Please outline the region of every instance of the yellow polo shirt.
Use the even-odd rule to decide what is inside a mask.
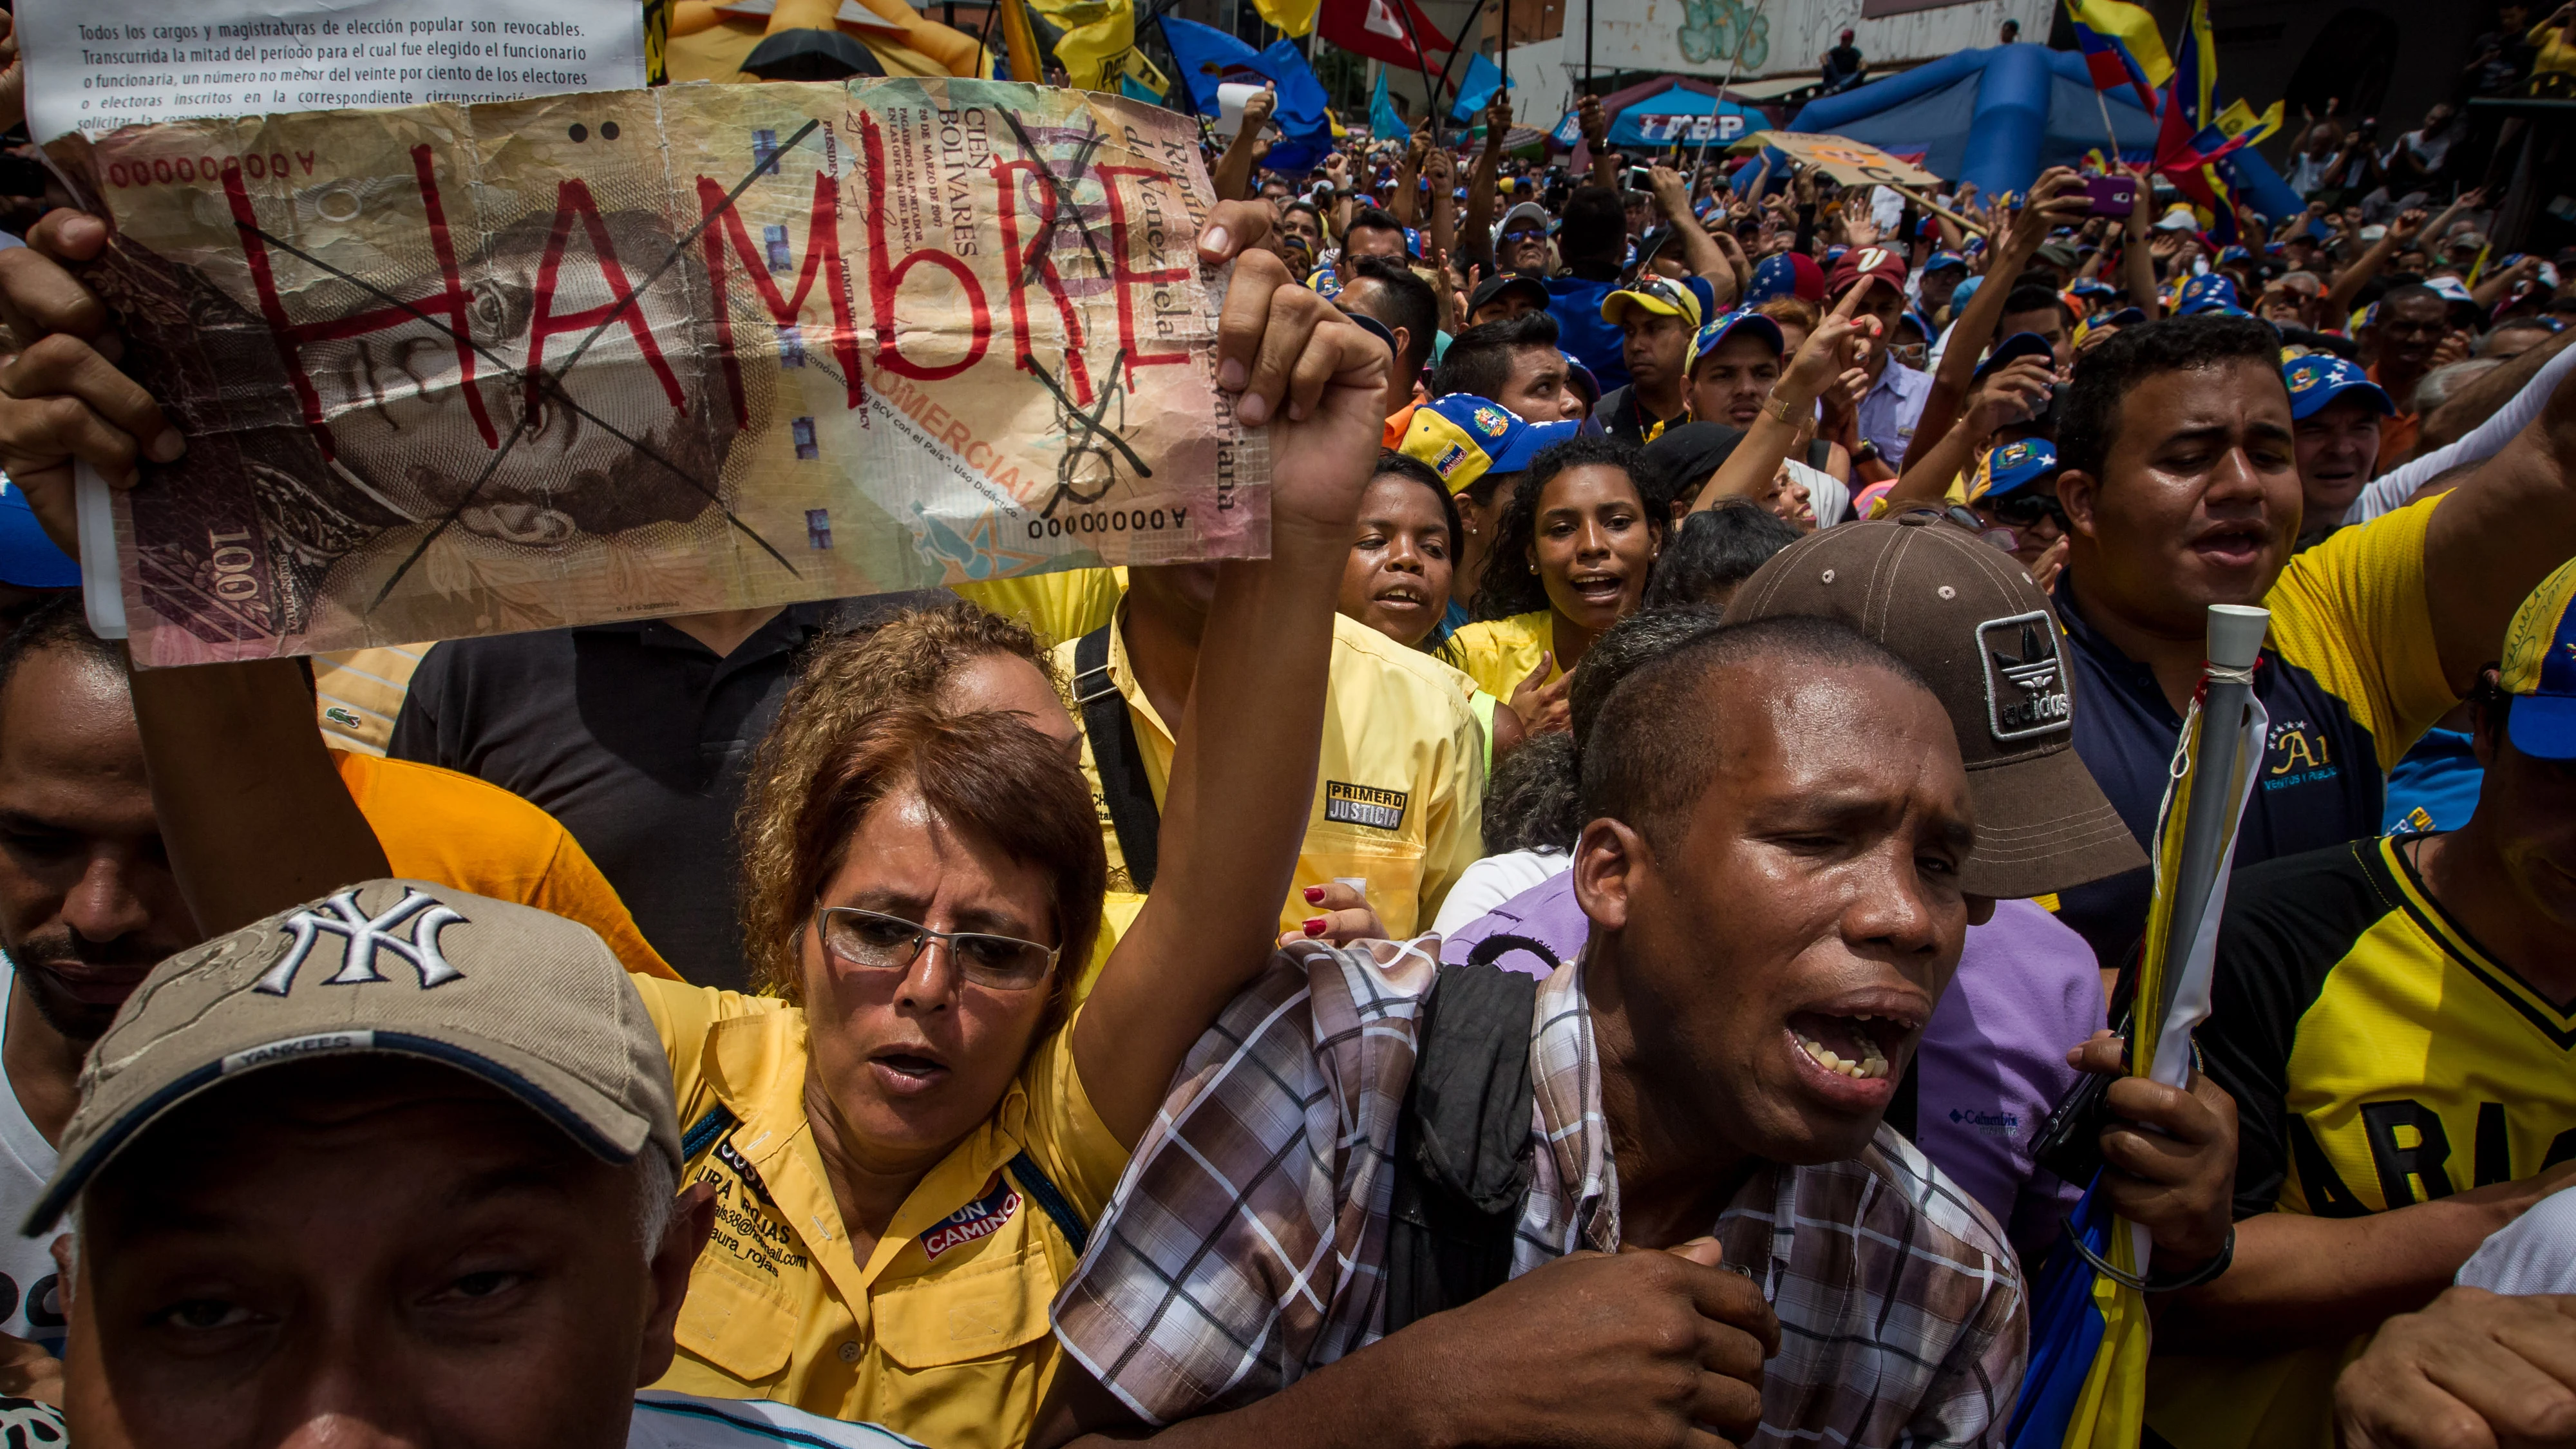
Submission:
[[[1367,879],[1369,900],[1391,937],[1401,939],[1427,928],[1452,883],[1482,853],[1481,807],[1486,743],[1453,670],[1347,617],[1336,615],[1316,794],[1280,929],[1292,930],[1313,914],[1301,891],[1345,876]],[[1108,675],[1128,705],[1158,807],[1166,794],[1175,741],[1129,670],[1122,629],[1111,631]],[[1113,891],[1131,889],[1086,732],[1083,766],[1095,792]],[[1060,680],[1073,680],[1073,641],[1055,649],[1052,659]]]
[[[1451,638],[1451,648],[1461,662],[1460,667],[1479,688],[1505,702],[1553,648],[1552,611],[1544,609],[1504,619],[1471,623],[1459,629]],[[1553,661],[1545,683],[1552,683],[1564,674],[1561,665]]]
[[[808,1042],[805,1012],[782,1001],[638,977],[635,983],[666,1047],[690,1153],[683,1183],[708,1183],[716,1192],[716,1228],[695,1266],[676,1330],[679,1353],[657,1388],[718,1397],[763,1398],[841,1420],[874,1422],[941,1449],[1014,1449],[1025,1441],[1061,1355],[1050,1329],[1049,1304],[1077,1261],[1075,1250],[1013,1160],[1025,1155],[1085,1225],[1099,1220],[1129,1155],[1092,1108],[1070,1058],[1071,1020],[1041,1039],[998,1108],[920,1181],[862,1263],[854,1254],[804,1111]]]

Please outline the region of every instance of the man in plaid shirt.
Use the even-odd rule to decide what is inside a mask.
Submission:
[[[1880,1119],[1983,902],[1962,889],[1973,837],[1968,785],[1944,705],[1906,664],[1839,623],[1784,618],[1724,630],[1643,665],[1616,690],[1583,757],[1586,828],[1573,869],[1594,932],[1585,956],[1540,985],[1530,1043],[1532,1181],[1519,1210],[1510,1283],[1404,1332],[1383,1334],[1392,1148],[1436,962],[1417,945],[1301,949],[1238,1000],[1189,1061],[1057,1310],[1058,1332],[1073,1358],[1035,1443],[1146,1423],[1185,1443],[1999,1444],[2023,1370],[2027,1324],[2021,1271],[1997,1224]]]

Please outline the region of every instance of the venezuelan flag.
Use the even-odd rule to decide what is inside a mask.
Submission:
[[[2072,30],[2096,90],[2111,91],[2125,84],[2131,87],[2141,106],[2153,115],[2157,109],[2156,88],[2162,78],[2149,70],[2134,45],[2142,43],[2152,47],[2152,54],[2169,78],[2172,68],[2149,12],[2124,0],[2066,0]]]
[[[2212,657],[2238,656],[2245,666],[2223,671],[2213,663],[2203,682],[2204,696],[2234,718],[2205,712],[2197,699],[2183,723],[2181,769],[2169,785],[2154,846],[2154,889],[2138,978],[2130,1050],[2133,1074],[2178,1086],[2189,1081],[2192,1029],[2207,1016],[2218,918],[2223,911],[2233,848],[2262,756],[2269,718],[2245,683],[2262,636],[2262,611],[2253,610],[2252,634],[2222,643],[2219,627],[2211,628]],[[2103,1200],[2098,1178],[2070,1217],[2069,1232],[2042,1267],[2032,1290],[2028,1368],[2007,1437],[2012,1449],[2135,1449],[2145,1423],[2145,1376],[2153,1332],[2141,1283],[2153,1248],[2143,1227],[2117,1219]]]

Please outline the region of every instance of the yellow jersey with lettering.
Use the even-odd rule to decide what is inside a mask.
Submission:
[[[1479,689],[1505,702],[1553,649],[1552,611],[1544,609],[1526,614],[1465,625],[1452,635],[1450,646],[1462,669]],[[1545,683],[1554,683],[1565,672],[1558,662],[1551,660]]]
[[[1365,878],[1369,901],[1390,936],[1401,940],[1427,928],[1452,883],[1482,854],[1481,811],[1486,745],[1453,670],[1337,613],[1315,798],[1291,890],[1279,921],[1286,932],[1314,914],[1301,891],[1340,878]],[[1120,629],[1111,630],[1107,674],[1128,705],[1150,787],[1159,806],[1166,792],[1176,740],[1134,679]],[[1114,891],[1132,890],[1086,732],[1082,765],[1094,791]],[[1074,641],[1059,644],[1052,659],[1060,679],[1072,681]]]
[[[764,1398],[837,1419],[873,1422],[941,1449],[1013,1449],[1024,1441],[1062,1356],[1050,1331],[1049,1304],[1080,1256],[1062,1220],[1082,1231],[1104,1211],[1129,1154],[1094,1112],[1070,1057],[1071,1021],[1041,1037],[1001,1104],[916,1185],[863,1262],[855,1254],[804,1111],[809,1052],[806,1013],[784,1001],[640,978],[635,982],[661,1035],[672,1069],[687,1158],[684,1184],[706,1183],[716,1191],[716,1228],[695,1266],[676,1329],[679,1354],[657,1388],[718,1397]]]
[[[2524,1180],[2576,1154],[2576,1011],[2555,1003],[2479,945],[2428,893],[2412,859],[2420,834],[2359,841],[2252,866],[2234,876],[2218,944],[2211,1019],[2196,1033],[2208,1073],[2237,1100],[2240,1128],[2235,1212],[2240,1220],[2270,1211],[2342,1218],[2370,1215],[2491,1184]],[[2150,1374],[2149,1425],[2172,1444],[2200,1449],[2331,1447],[2333,1379],[2377,1325],[2365,1323],[2355,1338],[2259,1358],[2158,1355]]]

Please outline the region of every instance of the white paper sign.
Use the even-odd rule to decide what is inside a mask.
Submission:
[[[26,106],[31,134],[39,143],[77,130],[98,136],[125,125],[185,118],[450,102],[471,103],[567,92],[638,88],[646,84],[641,4],[636,0],[209,0],[19,0],[15,14],[28,80]]]

